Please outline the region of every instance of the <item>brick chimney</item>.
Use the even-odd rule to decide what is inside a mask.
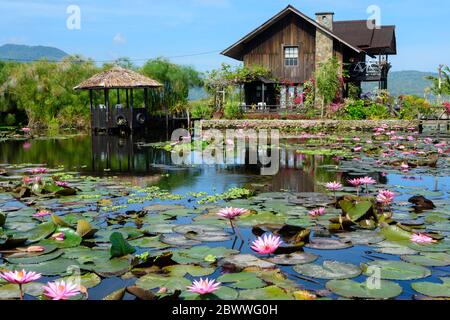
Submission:
[[[318,12],[320,13],[316,13],[316,21],[323,26],[331,30],[333,30],[334,13],[332,12]]]

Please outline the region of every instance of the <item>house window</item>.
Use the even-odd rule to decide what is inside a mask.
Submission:
[[[296,46],[289,46],[284,48],[284,54],[285,62],[285,66],[298,66],[298,64],[299,48]]]

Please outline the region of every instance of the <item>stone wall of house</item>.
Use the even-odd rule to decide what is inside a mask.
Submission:
[[[279,129],[281,133],[319,132],[348,132],[353,130],[362,131],[371,131],[382,126],[386,125],[390,128],[401,129],[405,129],[413,128],[418,130],[420,122],[416,120],[408,121],[410,120],[203,120],[195,123],[201,126],[202,130],[209,129],[217,129],[221,130],[230,129]]]
[[[316,71],[320,64],[327,61],[331,58],[333,57],[333,49],[334,51],[333,45],[334,43],[333,38],[321,30],[317,29],[316,34],[316,50],[315,59]]]

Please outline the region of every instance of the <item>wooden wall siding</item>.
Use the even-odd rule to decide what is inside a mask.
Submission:
[[[277,23],[247,44],[244,54],[244,63],[246,66],[257,65],[261,65],[271,70],[273,75],[282,80],[288,80],[295,83],[299,83],[307,80],[311,78],[314,72],[315,62],[315,27],[297,16],[291,14]],[[284,46],[299,46],[299,65],[296,67],[286,67],[284,64]]]

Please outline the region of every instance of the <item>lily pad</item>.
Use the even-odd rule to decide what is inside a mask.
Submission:
[[[228,287],[223,286],[213,293],[214,294],[201,295],[187,291],[184,291],[179,297],[185,300],[225,300],[229,301],[237,299],[239,294],[238,291]]]
[[[329,281],[326,285],[327,289],[338,295],[348,298],[373,299],[389,299],[394,298],[398,296],[402,293],[402,289],[400,285],[394,282],[383,280],[381,280],[379,288],[373,288],[367,285],[367,282],[360,283],[352,280],[347,279],[345,280],[333,280]]]
[[[164,249],[168,248],[171,246],[160,242],[160,238],[161,237],[158,236],[154,237],[147,237],[141,238],[134,240],[128,242],[131,246],[143,248]]]
[[[148,274],[136,280],[136,286],[148,290],[156,289],[161,288],[166,288],[171,291],[181,290],[184,291],[187,287],[191,285],[190,281],[182,277],[173,277],[157,274]]]
[[[75,230],[68,228],[57,228],[54,233],[64,233],[64,239],[63,241],[59,241],[51,239],[42,240],[39,244],[46,245],[55,245],[59,248],[71,248],[76,247],[80,245],[82,241],[82,239],[78,233],[77,234]]]
[[[59,257],[63,254],[63,252],[59,250],[52,252],[48,254],[36,256],[19,258],[12,258],[6,257],[3,259],[12,264],[36,264],[55,259]]]
[[[186,247],[187,246],[194,246],[199,245],[202,243],[200,241],[189,239],[184,236],[185,235],[177,234],[165,234],[161,236],[160,241],[169,245],[176,246]]]
[[[213,263],[218,259],[231,256],[238,253],[238,251],[221,247],[216,247],[199,246],[191,248],[177,251],[173,252],[172,260],[180,264],[209,264]],[[207,258],[212,256],[216,258],[212,261]]]
[[[122,234],[116,232],[111,235],[110,239],[111,243],[111,247],[110,252],[111,258],[119,258],[133,253],[137,250],[129,244],[124,238]]]
[[[439,298],[450,298],[450,278],[440,278],[442,282],[442,284],[437,283],[425,282],[420,282],[414,283],[411,285],[414,290],[422,294],[430,297]]]
[[[42,223],[40,224],[36,227],[31,230],[28,231],[20,234],[20,237],[24,237],[28,239],[29,242],[37,242],[46,238],[52,234],[56,229],[56,225],[52,222],[48,222],[46,223]]]
[[[294,271],[298,273],[309,277],[321,279],[334,280],[346,279],[353,278],[359,276],[362,272],[360,267],[352,264],[343,263],[335,261],[324,261],[323,265],[311,264],[299,265],[294,267]]]
[[[370,276],[372,275],[373,271],[379,269],[381,273],[381,278],[389,280],[413,280],[418,279],[425,278],[431,275],[431,271],[429,269],[410,263],[399,261],[395,261],[378,260],[370,262],[366,265],[362,265],[364,274]]]
[[[59,258],[35,264],[11,264],[10,267],[14,270],[22,270],[24,269],[28,271],[33,271],[41,274],[45,276],[55,276],[70,273],[72,268],[79,268],[80,266],[76,261],[69,259]]]
[[[217,280],[222,283],[229,283],[233,288],[242,289],[255,289],[265,287],[267,284],[259,278],[258,278],[256,273],[250,272],[241,272],[239,273],[231,273],[220,276]]]
[[[294,300],[293,296],[281,288],[276,286],[269,286],[267,287],[258,289],[254,289],[244,290],[239,293],[239,299],[242,300]]]
[[[264,269],[267,268],[274,268],[277,266],[272,263],[258,258],[250,254],[241,254],[237,255],[234,255],[223,259],[219,261],[219,265],[224,266],[232,266],[238,269],[244,269],[250,267],[256,267]]]
[[[338,235],[344,242],[350,242],[354,244],[355,245],[369,245],[376,244],[382,242],[385,238],[384,236],[372,231],[354,231],[356,232],[352,232]]]
[[[328,238],[313,238],[310,243],[305,246],[306,247],[311,249],[322,250],[338,250],[351,248],[353,245],[350,243],[346,243],[339,240],[332,239]]]
[[[205,276],[210,275],[215,272],[215,268],[205,268],[200,266],[188,265],[172,265],[174,266],[170,266],[163,268],[163,272],[164,271],[170,274],[170,276],[175,277],[183,277],[188,274],[194,277],[201,277]]]
[[[426,252],[418,255],[404,255],[400,258],[407,262],[417,264],[422,266],[431,267],[442,267],[450,265],[450,255],[446,253],[442,253],[438,252],[435,253],[431,252]]]
[[[307,264],[311,263],[315,261],[319,258],[319,256],[311,253],[301,252],[303,253],[297,253],[281,255],[277,255],[271,258],[265,259],[265,260],[275,264],[285,266],[294,265]]]

